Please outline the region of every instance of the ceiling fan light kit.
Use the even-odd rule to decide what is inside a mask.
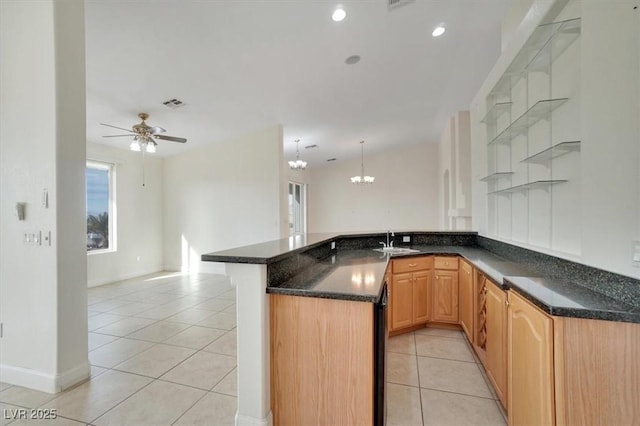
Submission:
[[[134,137],[129,146],[130,150],[138,152],[142,152],[142,186],[145,186],[144,163],[144,157],[145,153],[156,153],[157,144],[154,138],[161,140],[176,142],[181,143],[186,143],[186,138],[177,137],[162,135],[166,130],[161,127],[153,127],[146,124],[149,114],[145,113],[139,113],[138,116],[142,121],[138,124],[132,125],[131,130],[103,123],[99,124],[128,132],[128,134],[102,136],[105,137]]]
[[[181,143],[186,143],[186,138],[176,137],[161,134],[167,131],[164,128],[155,126],[154,127],[147,125],[145,121],[149,118],[149,114],[145,113],[139,113],[138,117],[142,120],[141,123],[133,125],[131,130],[103,123],[99,124],[106,126],[129,132],[129,134],[119,135],[109,135],[103,137],[134,137],[133,141],[130,144],[130,149],[137,152],[141,151],[149,153],[155,153],[157,144],[154,138],[161,140],[176,142]]]

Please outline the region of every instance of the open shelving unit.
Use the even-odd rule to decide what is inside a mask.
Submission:
[[[504,130],[497,136],[490,141],[489,144],[510,143],[513,138],[522,134],[528,131],[528,129],[536,124],[541,120],[550,120],[553,111],[568,100],[568,98],[562,98],[560,99],[552,99],[542,100],[537,102],[523,114],[514,121]]]
[[[514,193],[521,192],[533,189],[543,189],[547,190],[550,186],[555,184],[567,182],[567,180],[541,180],[502,189],[491,192],[490,194],[500,194],[504,195]]]
[[[541,25],[534,31],[486,97],[485,115],[480,121],[486,127],[487,176],[479,179],[487,184],[488,233],[501,239],[522,242],[555,250],[555,234],[563,234],[554,227],[554,219],[564,225],[570,216],[557,211],[572,205],[571,193],[576,193],[575,183],[569,183],[579,177],[578,157],[570,156],[580,152],[579,127],[576,112],[578,105],[572,98],[579,97],[579,79],[575,78],[579,70],[579,50],[570,50],[581,34],[581,19],[575,18]],[[572,52],[563,60],[563,55],[568,51]]]
[[[579,152],[581,141],[568,141],[559,143],[521,160],[524,163],[534,163],[548,165],[551,160],[572,152]]]

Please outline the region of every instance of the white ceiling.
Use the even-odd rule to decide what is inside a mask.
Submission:
[[[148,124],[167,128],[167,135],[187,137],[187,145],[160,141],[157,156],[168,156],[204,145],[228,140],[255,130],[281,123],[284,129],[284,147],[287,160],[295,155],[295,139],[301,139],[301,155],[312,167],[324,165],[329,158],[343,159],[360,155],[359,140],[366,140],[365,154],[404,144],[438,141],[446,119],[458,110],[466,109],[500,52],[500,23],[511,0],[419,0],[389,12],[386,0],[341,1],[348,15],[343,22],[332,22],[331,14],[338,2],[313,0],[198,0],[119,1],[107,0],[86,0],[87,124],[88,141],[127,148],[130,138],[101,138],[122,132],[102,126],[101,122],[127,128],[138,122],[137,112],[149,112]],[[188,104],[176,110],[167,109],[161,102],[176,97]],[[431,36],[432,28],[443,22],[448,31],[438,39]],[[350,55],[361,55],[361,62],[347,66],[344,61]],[[317,143],[318,148],[311,150],[302,147]]]

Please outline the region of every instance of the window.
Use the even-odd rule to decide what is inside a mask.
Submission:
[[[115,216],[113,183],[114,179],[114,168],[112,164],[91,161],[87,162],[86,173],[86,192],[87,234],[87,252],[94,253],[109,251],[115,251],[115,234],[113,231],[115,228]]]
[[[289,221],[290,235],[293,235],[306,233],[306,185],[289,181],[289,193],[288,197],[289,207]]]

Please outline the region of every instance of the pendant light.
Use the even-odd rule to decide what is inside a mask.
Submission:
[[[361,172],[360,176],[355,176],[350,178],[352,183],[357,184],[371,184],[373,183],[375,178],[371,176],[366,176],[364,173],[364,156],[363,149],[364,141],[360,141],[361,147]]]
[[[296,145],[296,160],[294,161],[289,161],[288,163],[290,167],[290,169],[297,170],[301,170],[306,168],[307,162],[300,160],[299,155],[299,144],[300,140],[296,139],[295,141]]]

